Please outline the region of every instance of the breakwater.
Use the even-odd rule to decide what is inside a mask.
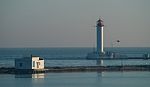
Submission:
[[[45,69],[37,70],[28,70],[24,69],[20,70],[13,68],[15,67],[10,68],[6,68],[4,67],[0,68],[0,74],[30,74],[43,73],[58,72],[83,72],[98,71],[100,72],[105,71],[150,71],[150,65],[125,65],[123,66],[78,66],[62,67],[45,67]]]

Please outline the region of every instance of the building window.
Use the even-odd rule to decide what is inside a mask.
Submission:
[[[35,61],[33,61],[33,65],[31,66],[35,67]]]
[[[19,63],[19,66],[22,67],[22,63]]]

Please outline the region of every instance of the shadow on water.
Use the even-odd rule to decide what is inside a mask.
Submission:
[[[37,79],[41,78],[45,78],[45,74],[43,73],[39,73],[41,74],[15,74],[15,78],[39,78]]]
[[[45,74],[43,73],[39,73],[41,74],[15,74],[13,79],[15,79],[11,82],[15,85],[9,86],[4,86],[7,87],[43,87],[43,86],[45,82]]]

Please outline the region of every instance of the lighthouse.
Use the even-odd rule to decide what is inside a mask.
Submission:
[[[100,59],[100,58],[104,58],[105,54],[104,53],[104,43],[103,30],[104,25],[102,20],[101,19],[97,19],[99,20],[96,22],[96,40],[97,38],[96,43],[96,50],[95,50],[92,52],[87,54],[87,59],[95,58]],[[97,62],[101,64],[104,64],[102,63],[103,61],[104,60],[100,60],[100,61]]]
[[[96,29],[97,33],[97,46],[96,50],[98,54],[103,54],[104,52],[104,41],[103,37],[104,39],[103,35],[103,31],[104,25],[102,20],[100,18],[97,22],[96,28],[98,29]]]

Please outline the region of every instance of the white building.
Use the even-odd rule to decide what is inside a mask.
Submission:
[[[15,59],[15,68],[18,69],[44,69],[44,59],[41,58],[37,56],[32,56],[31,54],[31,57],[25,57],[21,59]]]

